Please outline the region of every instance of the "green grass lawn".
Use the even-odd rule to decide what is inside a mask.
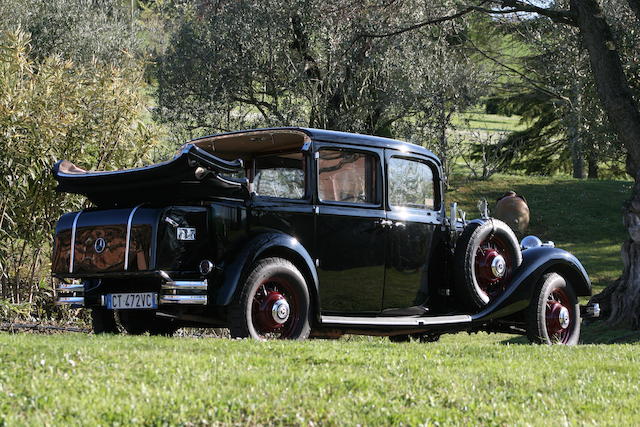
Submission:
[[[333,341],[279,342],[262,343],[244,340],[112,336],[0,334],[0,425],[121,425],[134,424],[157,425],[259,424],[340,425],[440,424],[489,425],[551,425],[584,424],[628,425],[640,423],[637,400],[640,386],[640,354],[636,345],[584,345],[571,348],[505,344],[506,335],[454,335],[432,344],[392,344],[388,340],[369,338]]]
[[[0,333],[0,425],[207,425],[211,424],[354,425],[426,424],[433,425],[551,425],[588,424],[623,425],[640,424],[637,398],[640,386],[640,332],[612,330],[601,322],[583,326],[582,345],[570,348],[528,345],[525,338],[510,335],[464,334],[444,336],[440,342],[395,344],[384,338],[348,337],[335,341],[275,342],[262,343],[244,340],[85,335],[81,334],[40,335]],[[492,202],[510,188],[527,197],[532,213],[530,232],[574,253],[584,263],[594,282],[596,292],[616,278],[621,272],[619,246],[626,237],[621,221],[621,206],[630,191],[631,182],[577,180],[566,178],[497,175],[488,181],[454,181],[447,201],[456,201],[474,217],[478,216],[476,202],[482,196]]]
[[[474,112],[464,112],[455,114],[452,119],[452,124],[457,128],[481,131],[490,132],[509,132],[523,129],[527,127],[520,123],[521,117],[516,115],[508,116],[488,114],[480,111]]]

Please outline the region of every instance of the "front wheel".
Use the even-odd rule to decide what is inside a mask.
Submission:
[[[272,257],[260,260],[253,265],[233,305],[230,309],[230,333],[233,338],[252,338],[261,340],[272,339],[306,339],[310,333],[310,296],[304,278],[298,269],[290,262],[284,259]]]
[[[578,302],[576,295],[569,283],[560,275],[556,273],[544,274],[538,283],[534,297],[527,314],[527,336],[532,343],[549,344],[576,345],[579,340],[581,320]]]

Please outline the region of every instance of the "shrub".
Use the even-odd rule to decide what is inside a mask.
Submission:
[[[65,157],[86,168],[107,169],[142,164],[156,139],[154,129],[143,123],[148,114],[144,107],[142,68],[140,64],[120,68],[95,62],[80,65],[53,55],[40,62],[35,62],[30,55],[30,41],[28,33],[19,30],[0,34],[0,195],[0,297],[16,303],[25,301],[34,302],[34,296],[47,286],[48,266],[47,262],[53,225],[62,212],[80,208],[83,202],[81,198],[57,194],[50,169],[55,161]]]

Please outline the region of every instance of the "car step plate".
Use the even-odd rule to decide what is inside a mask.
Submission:
[[[146,293],[125,293],[109,294],[105,295],[105,304],[108,309],[116,309],[120,310],[125,309],[156,309],[158,306],[158,293],[148,292]]]

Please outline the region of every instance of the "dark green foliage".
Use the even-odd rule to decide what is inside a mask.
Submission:
[[[451,41],[464,33],[465,22],[454,22],[392,37],[374,37],[402,26],[410,13],[417,20],[441,11],[445,5],[428,6],[416,1],[403,2],[391,7],[382,2],[368,1],[357,4],[347,1],[331,3],[312,1],[239,2],[227,0],[214,3],[205,2],[185,7],[169,48],[157,63],[159,118],[171,124],[174,132],[190,135],[242,128],[289,125],[302,125],[382,135],[409,135],[407,127],[416,127],[413,118],[420,116],[420,127],[436,127],[429,118],[438,108],[446,110],[445,116],[467,104],[474,98],[478,71]]]

